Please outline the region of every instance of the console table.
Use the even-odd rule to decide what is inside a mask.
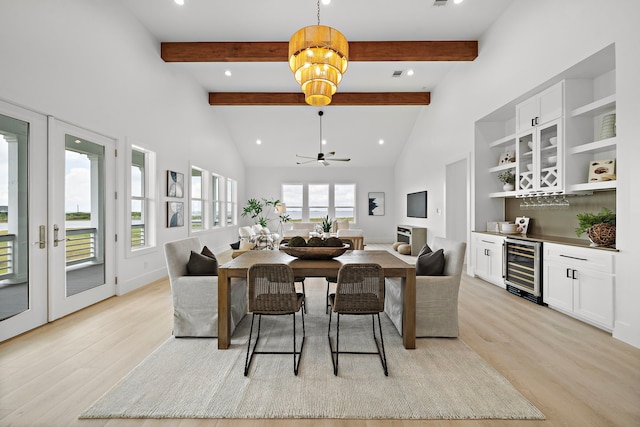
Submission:
[[[397,241],[406,243],[411,246],[411,255],[416,256],[421,249],[426,243],[427,239],[427,229],[423,227],[418,227],[406,225],[397,225]]]

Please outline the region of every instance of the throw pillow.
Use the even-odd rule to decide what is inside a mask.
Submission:
[[[252,241],[242,241],[241,240],[239,249],[242,250],[252,250],[255,246],[256,244]]]
[[[443,272],[445,263],[444,254],[443,249],[439,249],[434,252],[430,252],[418,257],[416,261],[416,276],[441,276]]]
[[[187,266],[187,270],[189,275],[194,276],[217,276],[218,270],[218,263],[216,258],[201,254],[191,251],[190,257]]]
[[[341,230],[348,230],[349,228],[349,220],[339,220],[335,222],[336,224],[336,231]]]
[[[216,263],[217,261],[217,260],[214,253],[205,245],[202,250],[201,253],[201,254],[211,258],[216,259]]]
[[[419,257],[425,254],[433,252],[431,248],[426,244],[421,248],[417,256]]]

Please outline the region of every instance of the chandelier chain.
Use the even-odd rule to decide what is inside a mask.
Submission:
[[[317,17],[318,27],[320,24],[320,0],[317,0]]]

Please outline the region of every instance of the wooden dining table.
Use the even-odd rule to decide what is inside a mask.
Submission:
[[[220,266],[218,270],[218,349],[227,349],[230,345],[231,338],[230,329],[230,286],[231,278],[246,278],[248,270],[252,265],[259,263],[276,263],[289,265],[292,269],[295,276],[310,277],[337,277],[338,271],[342,265],[356,263],[373,263],[378,264],[382,267],[385,277],[401,277],[404,285],[403,318],[403,328],[402,332],[403,344],[406,349],[415,349],[416,297],[416,283],[415,266],[406,262],[384,250],[359,250],[349,251],[338,257],[327,260],[320,260],[298,259],[278,250],[251,250]]]

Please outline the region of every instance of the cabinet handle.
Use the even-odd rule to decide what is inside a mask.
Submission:
[[[583,261],[587,261],[589,260],[585,258],[581,258],[567,255],[560,254],[559,256],[572,259]]]
[[[535,125],[538,125],[539,123],[539,117],[536,117],[535,120]]]
[[[482,242],[490,244],[494,244],[495,242],[483,240],[481,240]]]
[[[570,273],[572,270],[571,268],[567,268],[566,271],[566,277],[568,278],[572,278]]]
[[[577,279],[576,275],[577,271],[578,270],[572,270],[572,279]]]
[[[531,125],[532,127],[535,126],[535,122],[534,124],[535,119],[533,117],[531,120]]]

